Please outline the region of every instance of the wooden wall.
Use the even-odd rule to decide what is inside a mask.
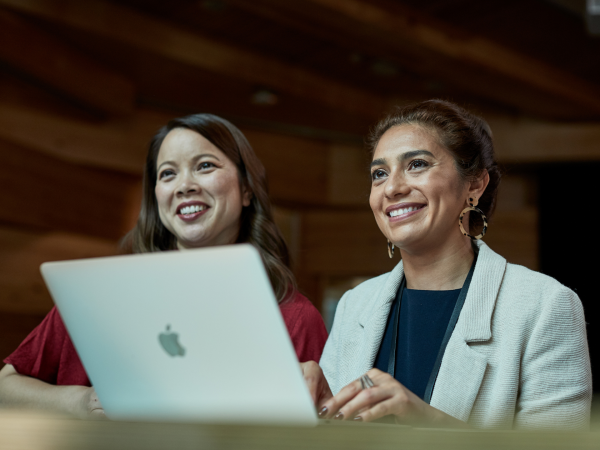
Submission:
[[[141,167],[143,160],[142,152],[135,158],[129,155],[126,163],[117,161],[118,151],[95,157],[100,163],[88,157],[86,145],[82,145],[81,159],[65,155],[40,138],[29,137],[31,143],[25,143],[14,130],[8,130],[0,141],[0,177],[3,188],[0,193],[0,315],[5,323],[10,323],[10,332],[4,333],[0,350],[5,355],[23,338],[26,331],[49,310],[52,304],[39,273],[39,265],[45,261],[110,255],[118,253],[118,240],[133,226],[139,206],[141,186],[140,174],[107,168],[112,165],[120,167]],[[263,132],[247,128],[246,134],[267,168],[273,201],[276,205],[276,219],[289,243],[301,289],[320,307],[324,289],[335,279],[374,276],[391,269],[397,260],[390,261],[386,254],[385,241],[376,225],[368,205],[369,182],[367,168],[368,156],[361,147]],[[501,191],[499,206],[486,240],[510,260],[537,268],[536,210],[529,191],[531,182],[521,176],[507,177]],[[101,138],[107,142],[112,134],[90,126],[89,136],[84,133],[78,139],[91,147]],[[65,131],[61,149],[69,147],[69,132]],[[135,146],[143,147],[149,136],[141,136]],[[81,125],[74,122],[69,127],[76,129]]]
[[[53,305],[38,273],[41,262],[117,254],[119,239],[135,224],[141,196],[141,173],[149,138],[171,118],[205,110],[225,116],[241,127],[266,167],[277,220],[289,244],[300,288],[320,308],[326,289],[389,271],[397,261],[387,258],[386,245],[368,206],[369,182],[367,169],[369,158],[361,143],[365,131],[390,105],[442,95],[476,102],[493,129],[498,158],[506,169],[497,209],[484,240],[511,262],[539,269],[537,188],[536,167],[547,162],[600,160],[600,127],[597,121],[580,121],[600,112],[600,89],[565,69],[537,63],[527,55],[467,32],[446,28],[419,15],[414,17],[393,6],[386,14],[369,2],[308,0],[298,2],[228,0],[233,24],[252,23],[266,34],[247,34],[248,43],[226,33],[236,27],[218,27],[205,2],[172,1],[182,8],[204,8],[202,14],[164,18],[157,12],[167,4],[157,1],[0,0],[0,356],[5,357]],[[269,105],[253,101],[258,88],[272,93],[276,101]],[[368,70],[365,61],[388,61],[387,70]],[[281,55],[275,43],[297,53]],[[285,37],[281,42],[271,38],[270,31]]]

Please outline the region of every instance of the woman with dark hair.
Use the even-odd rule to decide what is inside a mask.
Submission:
[[[396,110],[376,126],[369,140],[372,151],[370,204],[378,226],[388,240],[387,253],[391,259],[398,248],[402,259],[391,272],[367,281],[342,296],[320,364],[303,363],[303,370],[322,417],[344,420],[371,421],[388,416],[397,422],[437,426],[471,426],[485,428],[510,428],[583,429],[588,428],[592,387],[584,316],[581,302],[575,293],[548,276],[509,263],[481,241],[495,205],[500,176],[494,155],[491,131],[483,120],[450,102],[432,100]]]
[[[198,114],[172,120],[154,136],[149,147],[144,172],[142,206],[136,226],[123,240],[126,251],[137,253],[177,250],[250,242],[258,250],[264,263],[299,361],[319,360],[327,335],[321,316],[314,306],[298,292],[295,279],[289,267],[289,256],[287,247],[274,221],[268,195],[265,169],[242,133],[228,121],[210,114]],[[0,403],[57,410],[83,417],[104,416],[101,406],[55,307],[43,321],[5,361],[6,365],[0,372]]]

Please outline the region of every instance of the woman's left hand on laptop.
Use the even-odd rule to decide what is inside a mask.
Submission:
[[[333,397],[332,392],[320,366],[314,361],[300,363],[300,364],[304,379],[309,389],[310,394],[318,411],[321,411],[325,402]]]

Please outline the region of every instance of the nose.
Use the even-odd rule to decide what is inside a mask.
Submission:
[[[201,192],[201,188],[199,184],[195,178],[190,171],[186,170],[181,173],[180,181],[177,187],[177,195],[184,196],[189,194]]]
[[[409,186],[408,186],[404,172],[401,170],[393,170],[390,174],[384,188],[384,195],[389,199],[393,199],[401,195],[406,195],[410,190]]]

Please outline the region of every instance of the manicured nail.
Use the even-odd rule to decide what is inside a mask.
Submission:
[[[341,411],[337,413],[334,417],[334,419],[341,420],[343,420],[344,416],[344,415]]]
[[[322,417],[326,415],[328,411],[328,409],[325,405],[318,413],[319,417]]]
[[[361,416],[357,416],[352,420],[357,421],[363,421],[363,418]]]

